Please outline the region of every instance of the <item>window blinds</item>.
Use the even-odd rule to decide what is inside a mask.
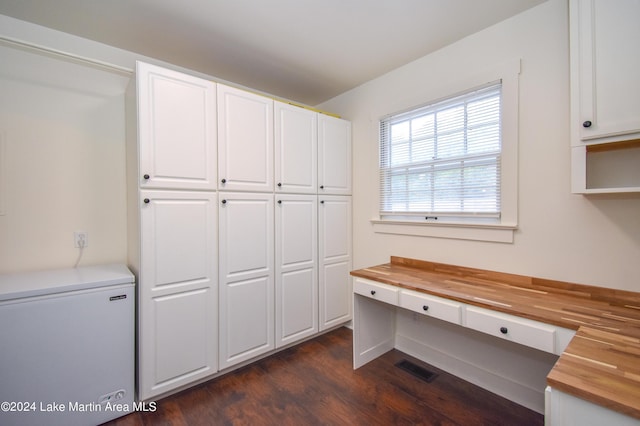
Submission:
[[[501,112],[501,82],[495,82],[489,85],[440,102],[384,118],[380,123],[380,216],[424,216],[428,219],[444,216],[500,217]]]

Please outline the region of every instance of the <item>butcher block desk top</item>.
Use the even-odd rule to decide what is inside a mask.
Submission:
[[[556,389],[619,412],[640,419],[640,293],[549,280],[392,256],[390,263],[352,271],[351,275],[395,286],[425,293],[578,331],[547,377],[547,383]]]

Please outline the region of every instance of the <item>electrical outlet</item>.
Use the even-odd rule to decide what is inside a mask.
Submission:
[[[78,231],[74,232],[74,246],[77,248],[84,248],[88,247],[88,233],[84,231]]]

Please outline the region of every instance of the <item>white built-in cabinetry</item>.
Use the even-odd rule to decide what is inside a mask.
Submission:
[[[220,181],[219,190],[239,191],[273,192],[273,100],[265,97],[221,84],[217,84],[218,121],[218,150],[219,154],[218,169]]]
[[[220,299],[219,310],[220,332],[220,353],[219,366],[221,370],[274,349],[274,257],[273,194],[267,193],[220,192],[219,229],[219,243]]]
[[[216,182],[216,122],[215,85],[211,82],[143,63],[138,63],[136,73],[127,93],[127,151],[129,223],[128,240],[129,265],[137,275],[137,300],[138,398],[145,400],[213,374],[217,371],[217,298],[217,205]]]
[[[352,228],[351,219],[352,202],[350,194],[352,190],[351,177],[351,123],[331,116],[320,114],[318,118],[318,175],[319,225],[319,288],[320,330],[325,330],[350,320],[352,316],[351,287],[351,278],[349,274],[351,267]]]
[[[631,426],[639,426],[640,422],[637,418],[626,415],[622,413],[577,397],[550,387],[547,387],[545,391],[545,426],[584,426],[588,425]]]
[[[319,202],[319,303],[320,315],[320,329],[325,330],[350,320],[352,316],[351,287],[350,283],[351,257],[351,208],[352,204],[350,196],[330,195],[319,195]]]
[[[637,72],[640,67],[640,51],[637,47],[637,42],[640,38],[640,27],[637,23],[637,18],[640,14],[640,0],[621,0],[614,2],[603,0],[571,0],[570,7],[571,104],[572,193],[586,193],[640,192],[640,79]]]
[[[396,307],[412,311],[418,314],[444,321],[512,342],[560,356],[576,333],[572,330],[463,303],[452,300],[362,278],[354,278],[353,290],[355,295],[354,302],[354,368],[358,368],[375,358],[395,347],[395,317]],[[372,300],[383,303],[371,303]]]
[[[318,194],[351,195],[352,188],[351,165],[351,123],[347,121],[326,115],[321,114],[318,121],[319,135],[318,181],[319,183]]]
[[[351,265],[351,147],[350,122],[253,94],[219,85],[218,94],[227,98],[218,100],[220,199],[219,205],[220,235],[220,369],[226,368],[310,336],[320,331],[348,322],[351,318],[351,292],[349,272]],[[243,165],[242,158],[253,152],[263,155],[273,152],[264,162],[255,160]],[[266,147],[272,127],[264,124],[274,115],[272,147]],[[244,148],[234,151],[226,147],[236,144]],[[251,126],[249,133],[232,129]],[[276,180],[263,179],[271,170]],[[322,177],[330,184],[327,188],[321,184]],[[319,165],[324,165],[324,174],[319,173]],[[237,159],[226,158],[235,155]]]
[[[274,105],[275,115],[275,156],[274,160],[275,172],[276,193],[317,194],[318,170],[318,113],[282,102],[276,101]]]
[[[276,244],[275,252],[276,262],[275,266],[276,278],[275,296],[276,300],[276,348],[316,334],[319,330],[318,325],[318,228],[317,196],[313,194],[276,194],[275,236]]]
[[[127,92],[127,141],[129,228],[129,264],[136,274],[138,286],[138,399],[147,400],[185,386],[351,320],[351,127],[348,121],[242,90],[138,62],[136,77]]]

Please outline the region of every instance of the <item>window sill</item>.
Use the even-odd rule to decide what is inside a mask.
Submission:
[[[389,220],[371,219],[374,232],[378,233],[441,238],[506,243],[513,243],[514,238],[514,234],[517,229],[517,225],[513,224],[482,224],[460,223],[450,223],[442,222],[438,223],[428,222],[420,222],[396,220]]]

